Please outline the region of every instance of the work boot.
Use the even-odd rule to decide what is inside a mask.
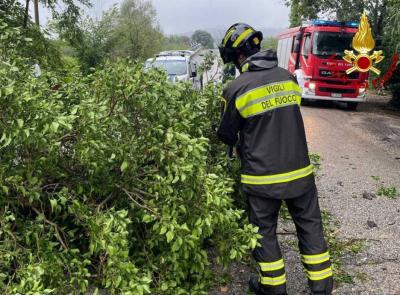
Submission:
[[[275,293],[277,292],[267,290],[267,288],[261,285],[258,278],[252,277],[249,282],[249,287],[250,291],[251,291],[257,295],[287,295],[287,293],[286,292],[282,293]]]

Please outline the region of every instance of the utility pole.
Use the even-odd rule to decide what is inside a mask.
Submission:
[[[34,0],[34,9],[35,19],[35,23],[38,27],[39,25],[39,8],[38,1],[40,0]]]

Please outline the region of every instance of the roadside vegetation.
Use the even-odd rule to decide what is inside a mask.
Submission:
[[[35,77],[27,59],[21,56],[18,50],[33,41],[22,37],[21,31],[1,22],[2,34],[0,81],[1,131],[0,202],[1,237],[0,288],[3,294],[68,294],[87,291],[90,286],[105,289],[114,294],[205,294],[211,277],[208,249],[216,251],[219,263],[227,263],[231,260],[239,259],[257,244],[257,230],[245,221],[243,211],[234,206],[231,196],[233,183],[225,151],[217,141],[212,127],[219,115],[219,100],[214,98],[222,90],[211,85],[200,93],[187,84],[174,85],[168,82],[164,73],[156,70],[144,72],[142,64],[123,60],[105,63],[102,68],[85,75],[74,72],[62,75],[47,70],[39,77]]]
[[[396,199],[399,197],[399,193],[396,187],[392,185],[388,186],[386,186],[379,176],[371,176],[371,177],[376,183],[377,192],[375,193],[379,196],[384,196],[390,199]]]

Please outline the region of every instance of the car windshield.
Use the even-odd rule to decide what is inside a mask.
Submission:
[[[312,52],[315,55],[322,57],[328,57],[334,55],[340,57],[344,55],[344,50],[352,50],[352,41],[354,33],[327,32],[318,32],[314,34]]]
[[[184,60],[156,60],[154,61],[148,61],[146,64],[146,68],[154,67],[156,68],[160,68],[166,70],[167,74],[170,75],[183,75],[187,74],[187,70],[186,63]]]

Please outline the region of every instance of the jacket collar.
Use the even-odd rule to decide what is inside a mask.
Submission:
[[[268,51],[259,52],[249,57],[242,63],[241,68],[241,72],[266,70],[276,67],[277,67],[278,63],[277,56],[276,52],[272,50],[266,50]]]

